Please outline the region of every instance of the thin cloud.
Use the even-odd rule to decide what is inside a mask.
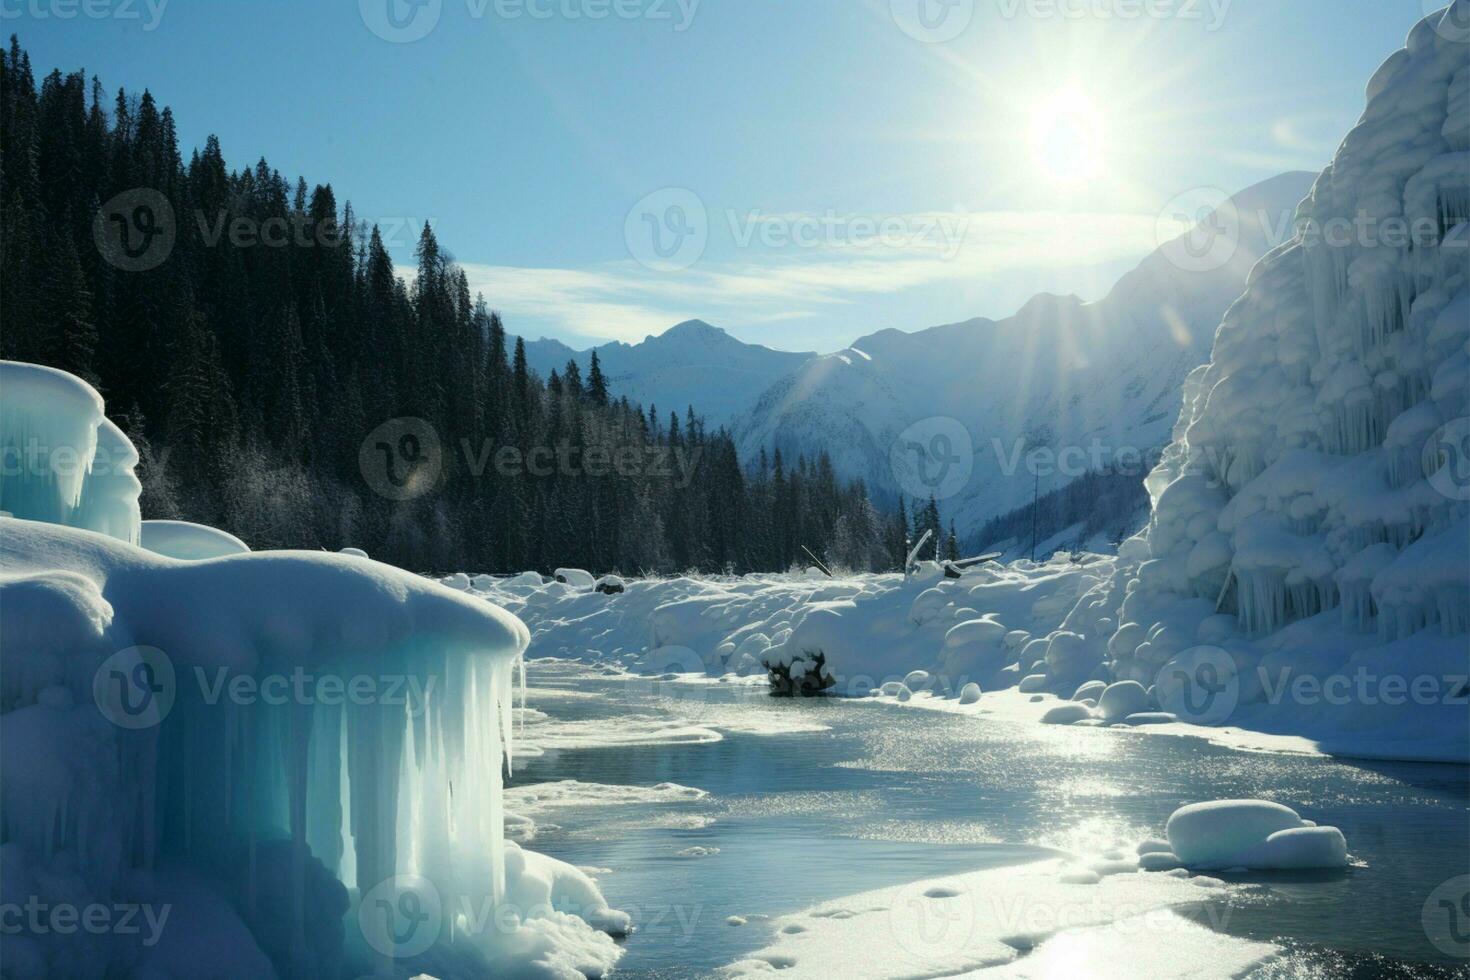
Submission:
[[[560,336],[636,342],[688,317],[751,324],[807,319],[876,294],[891,296],[951,283],[973,286],[995,277],[1045,273],[1048,269],[1141,257],[1158,246],[1154,216],[1105,213],[1026,214],[996,211],[973,215],[935,212],[889,217],[890,225],[914,229],[913,234],[866,237],[858,233],[826,235],[809,244],[769,247],[746,235],[747,247],[732,247],[726,260],[707,257],[687,270],[669,273],[653,272],[630,259],[577,269],[524,267],[463,263],[473,292],[480,292],[512,322],[532,320]],[[733,215],[712,213],[712,253],[722,244],[720,235],[753,220],[763,225],[832,222],[831,214]],[[919,233],[929,227],[949,232]]]

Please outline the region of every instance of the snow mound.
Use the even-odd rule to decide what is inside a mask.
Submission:
[[[554,578],[558,582],[580,591],[590,591],[594,589],[597,580],[592,574],[582,569],[564,568],[557,568],[554,572]]]
[[[142,522],[140,545],[146,550],[169,557],[184,560],[200,560],[247,553],[251,550],[246,544],[227,532],[203,525],[180,521],[151,520]]]
[[[1173,854],[1183,866],[1199,870],[1233,869],[1266,870],[1345,867],[1348,862],[1345,838],[1337,828],[1318,826],[1304,822],[1296,811],[1281,804],[1258,800],[1228,800],[1193,804],[1177,809],[1170,817],[1165,830]]]

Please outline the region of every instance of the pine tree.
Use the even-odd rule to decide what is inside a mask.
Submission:
[[[841,486],[825,456],[791,465],[778,453],[747,472],[727,431],[709,429],[694,406],[664,415],[613,393],[596,350],[584,376],[576,359],[544,382],[529,367],[523,338],[509,354],[506,327],[426,224],[420,229],[411,283],[401,278],[379,228],[360,224],[350,203],[303,175],[288,180],[265,159],[233,171],[213,134],[184,161],[173,114],[147,91],[136,97],[121,89],[108,101],[98,79],[52,71],[39,85],[15,37],[0,57],[0,294],[6,305],[0,353],[63,368],[95,383],[139,451],[145,515],[202,521],[236,532],[256,547],[361,547],[391,563],[427,571],[496,570],[580,563],[597,570],[738,572],[789,567],[803,544],[857,570],[885,563],[877,518],[862,484]],[[434,428],[444,450],[444,477],[431,495],[410,501],[387,500],[366,483],[359,457],[366,435],[389,419],[418,417]],[[161,193],[176,214],[176,240],[165,262],[141,273],[114,268],[94,245],[92,222],[102,202],[137,187]],[[498,472],[479,451],[491,445],[563,449],[577,460],[667,447],[694,469],[673,475]],[[249,228],[288,230],[270,246],[230,234],[241,221]]]
[[[593,403],[600,406],[608,405],[609,395],[606,380],[602,371],[597,351],[594,349],[591,353],[590,367],[587,382],[588,395]]]

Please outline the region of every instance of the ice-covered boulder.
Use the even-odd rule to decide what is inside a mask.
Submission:
[[[905,677],[903,683],[907,687],[912,691],[918,691],[927,690],[932,682],[931,674],[927,671],[923,670],[915,670],[908,673]]]
[[[593,591],[597,580],[591,573],[581,569],[567,568],[556,568],[553,574],[554,579],[558,582],[569,586],[580,591]]]
[[[1093,717],[1091,710],[1085,705],[1078,702],[1065,702],[1049,709],[1042,715],[1041,722],[1048,725],[1070,725]]]
[[[1079,686],[1070,700],[1081,702],[1090,700],[1096,703],[1108,685],[1106,681],[1096,680],[1087,682]]]
[[[1150,703],[1146,689],[1137,681],[1120,681],[1105,687],[1098,700],[1098,714],[1109,723],[1122,722],[1127,716],[1149,711]]]
[[[956,676],[977,670],[996,669],[1004,666],[1010,653],[1005,644],[1006,627],[991,615],[961,622],[949,629],[945,636],[940,658],[947,673]]]

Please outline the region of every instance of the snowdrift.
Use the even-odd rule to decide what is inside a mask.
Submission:
[[[193,975],[208,961],[237,976],[440,975],[605,973],[619,953],[607,934],[627,924],[574,868],[511,848],[503,840],[501,772],[509,761],[512,673],[530,638],[522,622],[488,602],[361,557],[310,553],[248,553],[228,535],[198,526],[168,526],[162,539],[188,558],[173,558],[139,548],[140,526],[131,446],[101,414],[101,399],[82,381],[42,367],[0,364],[0,442],[25,463],[0,475],[0,498],[13,517],[0,518],[0,901],[37,912],[0,939],[7,976]],[[142,909],[154,930],[51,928],[58,918]]]

